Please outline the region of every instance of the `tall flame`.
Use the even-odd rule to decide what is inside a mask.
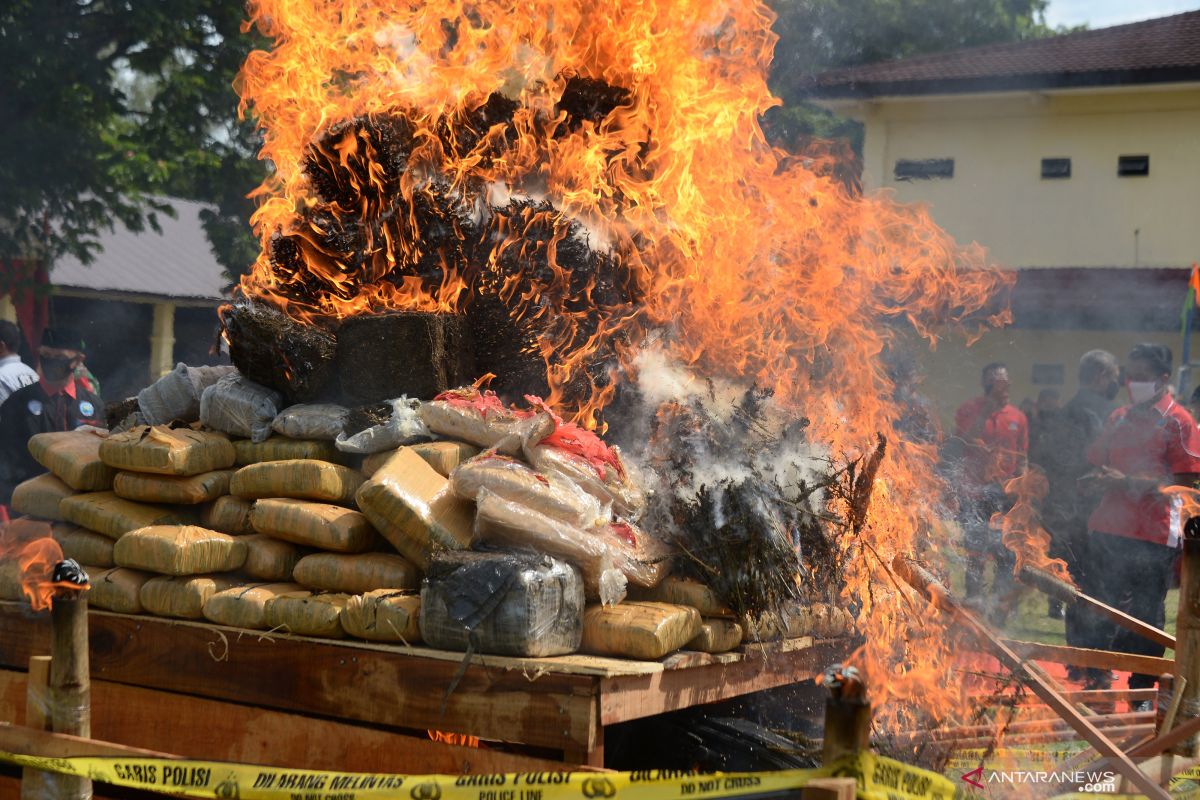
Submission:
[[[376,309],[467,309],[473,291],[490,280],[514,317],[538,320],[536,349],[545,362],[550,404],[585,427],[599,426],[598,412],[613,398],[612,378],[631,379],[636,350],[651,333],[673,358],[702,374],[754,382],[812,421],[811,435],[838,454],[861,454],[880,432],[896,444],[879,472],[861,557],[854,560],[846,592],[863,604],[869,642],[857,656],[882,706],[899,699],[928,708],[947,707],[958,691],[945,673],[950,647],[936,610],[915,614],[914,597],[885,575],[893,555],[940,547],[918,500],[936,495],[932,447],[905,443],[894,432],[899,413],[879,356],[904,322],[932,341],[948,329],[1003,324],[1008,312],[988,312],[990,299],[1007,281],[976,246],[961,248],[932,222],[927,210],[853,192],[836,180],[826,155],[799,157],[768,146],[758,118],[777,103],[764,81],[776,42],[772,12],[758,0],[428,0],[406,3],[360,0],[250,0],[251,22],[274,41],[271,51],[251,53],[239,78],[243,110],[258,115],[274,174],[256,191],[262,202],[253,219],[264,251],[240,288],[302,320],[319,321]],[[612,265],[614,280],[574,275],[559,256],[580,234],[562,221],[574,222]],[[459,256],[471,243],[454,238],[512,198],[528,198],[522,212],[487,228],[486,264]],[[436,234],[416,229],[416,209],[450,198],[456,203]],[[606,347],[612,356],[609,376],[589,370],[592,356]],[[357,237],[353,260],[331,243],[347,234]],[[527,275],[496,271],[498,261],[513,255]],[[581,85],[606,101],[579,109]],[[407,143],[388,151],[386,128]],[[346,230],[349,218],[378,222]]]
[[[53,599],[58,592],[77,592],[82,589],[79,585],[54,580],[55,567],[64,557],[61,547],[52,536],[52,526],[48,523],[21,518],[13,521],[0,528],[0,561],[10,561],[16,564],[21,591],[29,601],[33,611],[48,610],[53,604]]]

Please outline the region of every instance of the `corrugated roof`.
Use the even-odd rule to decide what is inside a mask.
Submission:
[[[102,249],[91,264],[85,265],[73,256],[65,256],[54,264],[50,273],[50,282],[57,287],[103,292],[113,292],[176,299],[218,300],[222,298],[222,289],[230,283],[213,254],[199,215],[207,206],[201,203],[171,198],[161,198],[175,209],[177,217],[157,214],[161,233],[147,227],[142,232],[132,232],[117,224],[112,232],[103,232],[97,237]]]
[[[1149,83],[1200,80],[1200,10],[1166,17],[1101,29],[1020,42],[984,46],[827,71],[812,78],[810,93],[821,97],[868,96]]]

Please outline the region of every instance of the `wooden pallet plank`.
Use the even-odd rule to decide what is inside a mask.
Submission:
[[[639,676],[617,676],[600,680],[600,725],[607,725],[646,717],[812,679],[832,664],[844,659],[853,644],[848,641],[809,642],[807,647],[764,651],[760,654],[748,647],[744,659],[732,664],[715,664],[685,669],[670,669],[658,674]]]
[[[1166,658],[1048,644],[1019,640],[1003,639],[1003,643],[1023,658],[1041,661],[1047,661],[1072,666],[1085,667],[1151,674],[1155,676],[1174,672],[1174,660]]]
[[[152,750],[167,748],[181,757],[285,767],[406,774],[430,773],[465,774],[522,771],[550,771],[566,769],[570,765],[518,754],[443,744],[423,737],[218,701],[95,680],[92,691],[93,738],[111,743]],[[19,712],[27,675],[0,669],[0,720],[22,723]]]
[[[535,746],[592,749],[595,743],[594,696],[598,677],[550,673],[531,676],[521,672],[469,666],[452,694],[447,695],[459,664],[373,649],[347,648],[336,643],[276,637],[150,617],[98,613],[89,618],[93,678],[101,680],[297,712],[413,729],[434,729]],[[31,653],[46,652],[49,631],[46,618],[0,612],[0,666],[20,669]]]

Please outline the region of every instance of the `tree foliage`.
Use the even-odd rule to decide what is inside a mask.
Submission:
[[[861,130],[857,124],[833,115],[804,101],[805,79],[823,70],[999,42],[1017,41],[1055,33],[1043,22],[1047,0],[768,0],[778,16],[773,30],[779,35],[771,76],[771,88],[784,102],[784,107],[771,111],[766,122],[769,134],[779,143],[792,146],[809,138],[849,138],[856,150],[861,149]]]
[[[252,123],[237,120],[237,97],[231,84],[248,51],[261,43],[239,30],[246,11],[239,0],[10,0],[0,5],[0,214],[0,258],[37,256],[52,259],[69,252],[87,262],[95,255],[97,233],[119,222],[133,230],[157,226],[157,214],[173,212],[155,197],[167,196],[210,202],[218,209],[204,220],[217,258],[234,274],[251,262],[256,251],[246,224],[253,205],[243,196],[263,179],[265,167],[254,158],[259,144]]]

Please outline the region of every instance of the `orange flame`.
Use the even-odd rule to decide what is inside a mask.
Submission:
[[[1014,574],[1018,573],[1026,565],[1040,569],[1073,586],[1073,582],[1065,562],[1048,556],[1048,550],[1052,537],[1041,525],[1038,509],[1049,490],[1049,482],[1043,470],[1032,465],[1026,472],[1009,480],[1004,487],[1005,494],[1016,498],[1010,512],[994,514],[990,521],[991,527],[1001,529],[1003,545],[1016,555]]]
[[[34,611],[49,609],[56,595],[66,592],[79,592],[86,588],[70,582],[57,582],[53,580],[54,567],[65,558],[60,546],[51,536],[52,528],[49,523],[18,518],[6,525],[0,533],[0,560],[12,560],[18,565],[22,590]]]
[[[589,358],[605,346],[615,351],[622,379],[634,378],[633,355],[652,334],[671,357],[702,374],[758,383],[787,408],[812,419],[811,437],[852,458],[872,445],[876,432],[897,443],[879,473],[860,558],[853,559],[845,591],[862,605],[868,643],[855,655],[882,707],[959,707],[967,702],[948,672],[952,649],[940,614],[885,577],[893,555],[935,552],[946,544],[919,501],[937,495],[933,447],[903,443],[894,431],[899,412],[879,357],[901,322],[932,342],[952,329],[972,336],[1009,318],[989,302],[1012,279],[993,270],[979,246],[959,247],[921,208],[898,205],[885,195],[863,196],[838,179],[829,156],[799,157],[768,146],[758,118],[775,104],[765,80],[777,36],[770,31],[774,15],[761,0],[521,0],[429,0],[402,4],[372,0],[250,0],[251,24],[274,41],[271,51],[251,53],[238,80],[243,110],[258,116],[273,174],[254,194],[262,201],[252,220],[264,250],[240,289],[308,322],[382,309],[465,310],[472,287],[493,280],[515,318],[541,321],[536,349],[545,362],[549,405],[586,430],[595,428],[616,387],[588,372]],[[435,196],[461,200],[439,233],[453,243],[463,224],[514,196],[546,201],[496,227],[488,265],[453,258],[453,245],[439,250],[416,227],[411,209]],[[577,220],[617,266],[621,291],[578,280],[557,260],[567,236],[560,220]],[[574,118],[560,104],[573,80],[599,81],[623,91],[618,102],[596,118]],[[401,158],[384,159],[380,144],[350,120],[401,118],[411,144]],[[327,244],[350,218],[382,220],[359,230],[359,259],[351,264]],[[494,260],[516,254],[519,264],[545,257],[545,270],[522,284],[491,271]],[[360,178],[319,189],[305,164],[318,149],[321,158]],[[515,109],[507,123],[488,124],[492,101]],[[393,215],[372,205],[387,195],[402,199]],[[432,261],[438,281],[418,278],[417,265]],[[287,259],[271,255],[279,237],[287,238]],[[553,234],[538,242],[525,235],[536,227]],[[583,398],[566,387],[590,386]]]

